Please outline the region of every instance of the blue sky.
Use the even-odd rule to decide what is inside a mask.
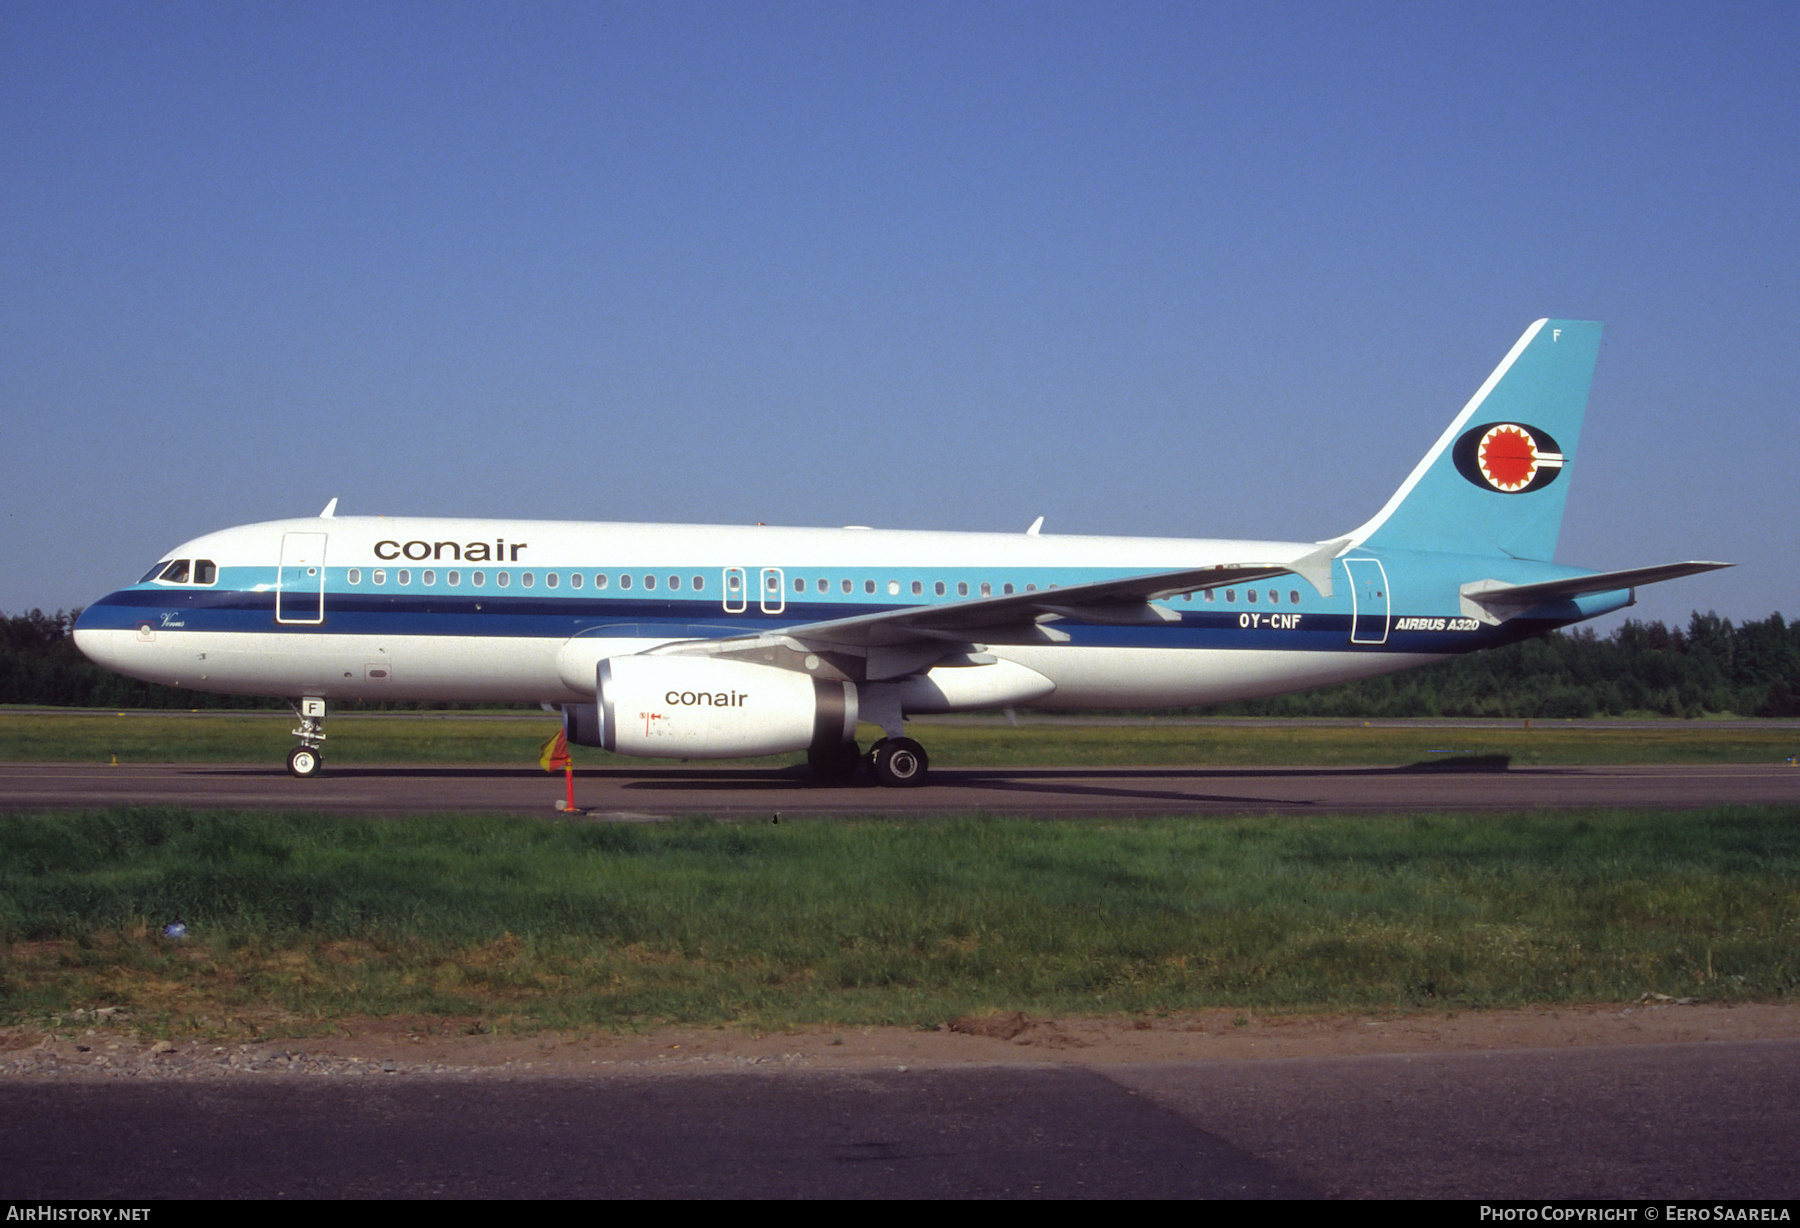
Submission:
[[[343,512],[1020,530],[1044,513],[1047,531],[1324,539],[1371,515],[1533,318],[1550,315],[1607,322],[1559,558],[1599,569],[1708,557],[1743,567],[1645,590],[1635,615],[1683,621],[1696,606],[1741,619],[1800,612],[1793,362],[1800,342],[1800,6],[1758,5],[718,4],[714,5],[36,4],[0,6],[0,412],[6,420],[0,610],[85,605],[188,536],[236,523],[313,513],[335,495]]]

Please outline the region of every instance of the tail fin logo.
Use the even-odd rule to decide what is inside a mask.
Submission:
[[[1551,436],[1540,428],[1508,422],[1477,425],[1459,437],[1453,449],[1453,461],[1458,471],[1469,481],[1480,488],[1507,494],[1527,493],[1547,486],[1561,473],[1565,460],[1559,446]]]

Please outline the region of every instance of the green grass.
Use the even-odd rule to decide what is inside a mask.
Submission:
[[[1672,721],[1652,729],[1536,722],[1508,727],[1230,723],[1199,725],[976,725],[917,723],[910,732],[927,746],[934,764],[945,767],[1239,765],[1387,765],[1429,761],[1447,754],[1506,755],[1516,764],[1780,762],[1800,750],[1800,730],[1773,724],[1765,727]],[[0,713],[0,761],[27,762],[246,762],[279,764],[292,744],[291,718],[248,715],[74,714]],[[338,716],[328,720],[327,764],[415,763],[528,765],[536,761],[539,745],[559,728],[557,718],[546,714],[542,720]],[[578,766],[645,764],[579,746],[573,752]],[[803,758],[794,754],[761,762],[794,764]],[[879,732],[866,725],[861,732],[866,743]]]
[[[1062,1015],[1227,1007],[1266,1010],[1459,1008],[1634,999],[1647,991],[1719,1001],[1789,999],[1800,982],[1800,810],[1790,807],[1674,813],[1609,811],[1512,814],[1073,821],[824,819],[767,825],[697,821],[635,826],[450,815],[399,821],[241,812],[129,809],[0,819],[0,1022],[33,1023],[103,1004],[124,1007],[141,1028],[159,1033],[301,1034],[364,1015],[481,1018],[513,1029],[724,1022],[762,1027],[873,1023],[922,1025],[989,1008]],[[178,913],[193,926],[186,943],[162,940],[159,926]]]

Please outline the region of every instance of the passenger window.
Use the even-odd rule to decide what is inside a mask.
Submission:
[[[386,574],[385,569],[375,569],[372,573],[372,583],[375,585],[385,585],[386,581]]]
[[[864,585],[865,594],[872,595],[876,592],[876,583],[872,580],[865,580]]]
[[[983,582],[980,586],[980,595],[983,597],[988,597],[992,595],[992,588],[991,584],[987,582]]]
[[[397,580],[400,585],[409,585],[411,582],[411,572],[407,569],[400,569],[397,574]]]
[[[1185,602],[1191,603],[1193,596],[1192,592],[1189,592],[1181,594],[1181,600]]]
[[[672,575],[668,577],[668,585],[671,590],[679,590],[680,586],[680,578],[676,575]]]
[[[934,591],[935,595],[940,596],[946,595],[946,584],[942,581],[937,581],[934,585]]]
[[[1252,603],[1256,603],[1258,599],[1257,590],[1246,590],[1246,597],[1248,602]]]
[[[594,578],[594,588],[604,590],[608,585],[608,576],[603,573],[597,573]]]
[[[522,573],[521,582],[523,587],[533,587],[534,583],[534,576],[532,572]]]
[[[804,593],[806,584],[805,579],[797,577],[794,582],[794,590],[798,593]]]
[[[853,589],[853,584],[851,580],[846,579],[841,582],[841,589],[842,593],[847,595],[852,593]]]
[[[190,571],[190,560],[175,560],[167,567],[159,578],[164,582],[173,583],[187,583]]]
[[[473,587],[480,587],[484,586],[485,580],[485,573],[481,571],[475,571],[471,573],[471,582]]]
[[[894,580],[889,580],[887,586],[888,595],[899,595],[900,591],[900,585],[898,581]]]
[[[656,587],[656,577],[653,575],[646,575],[644,578],[644,586],[646,590],[654,590]]]
[[[583,576],[579,573],[572,573],[570,583],[572,588],[579,589],[583,586]]]
[[[351,585],[359,585],[361,581],[361,573],[359,568],[350,568],[347,572],[346,577],[347,583]]]
[[[426,586],[431,586],[435,585],[436,575],[433,570],[427,570],[422,573],[422,584]]]
[[[1014,593],[1014,586],[1011,582],[1003,584],[1002,588],[1003,594],[1010,595]]]
[[[627,590],[632,587],[632,579],[630,575],[622,573],[620,579],[620,587]]]
[[[923,585],[921,581],[914,580],[911,585],[911,590],[913,595],[922,595],[923,591]]]
[[[1227,589],[1225,595],[1227,603],[1235,603],[1235,590],[1231,590]]]
[[[957,587],[957,594],[960,596],[967,596],[969,592],[969,587],[967,582],[958,582]]]
[[[705,584],[704,577],[696,574],[692,579],[692,588],[696,591],[704,591]]]
[[[217,575],[216,565],[212,560],[202,559],[196,561],[194,571],[194,583],[204,585],[210,585],[215,583]]]
[[[1204,591],[1204,601],[1210,603],[1215,602],[1215,594],[1214,590],[1209,589]]]
[[[1268,596],[1271,603],[1279,603],[1279,594],[1278,590],[1268,590]]]
[[[448,586],[455,587],[459,586],[461,581],[460,571],[453,570],[447,573],[447,582]]]
[[[1025,587],[1025,591],[1030,592],[1036,591],[1036,585],[1033,583],[1028,583]]]
[[[501,572],[496,574],[496,582],[499,587],[507,587],[510,583],[510,572]]]
[[[1298,590],[1290,590],[1289,597],[1290,604],[1298,604],[1300,597]]]
[[[827,593],[829,590],[829,581],[824,578],[820,578],[817,582],[816,588],[819,593]]]
[[[547,587],[552,588],[558,587],[559,578],[556,573],[547,573],[545,582]]]

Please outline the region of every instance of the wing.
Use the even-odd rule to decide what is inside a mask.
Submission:
[[[1246,583],[1293,572],[1293,568],[1279,564],[1231,564],[1191,570],[1147,574],[1120,579],[935,605],[919,606],[790,627],[782,633],[809,642],[850,647],[882,647],[922,641],[963,641],[978,633],[990,638],[1010,628],[1027,629],[1054,618],[1114,624],[1158,623],[1177,619],[1178,615],[1150,604],[1154,601],[1183,593]]]
[[[1170,596],[1247,583],[1282,575],[1298,574],[1326,596],[1331,596],[1331,562],[1347,542],[1338,539],[1289,562],[1223,564],[934,605],[921,605],[833,620],[793,625],[754,635],[713,640],[689,640],[661,646],[652,653],[742,656],[796,669],[802,656],[824,656],[826,665],[846,677],[873,679],[912,672],[951,655],[981,653],[975,642],[1042,643],[1066,641],[1069,636],[1049,625],[1060,619],[1113,624],[1157,624],[1177,620],[1180,615],[1151,603]]]

